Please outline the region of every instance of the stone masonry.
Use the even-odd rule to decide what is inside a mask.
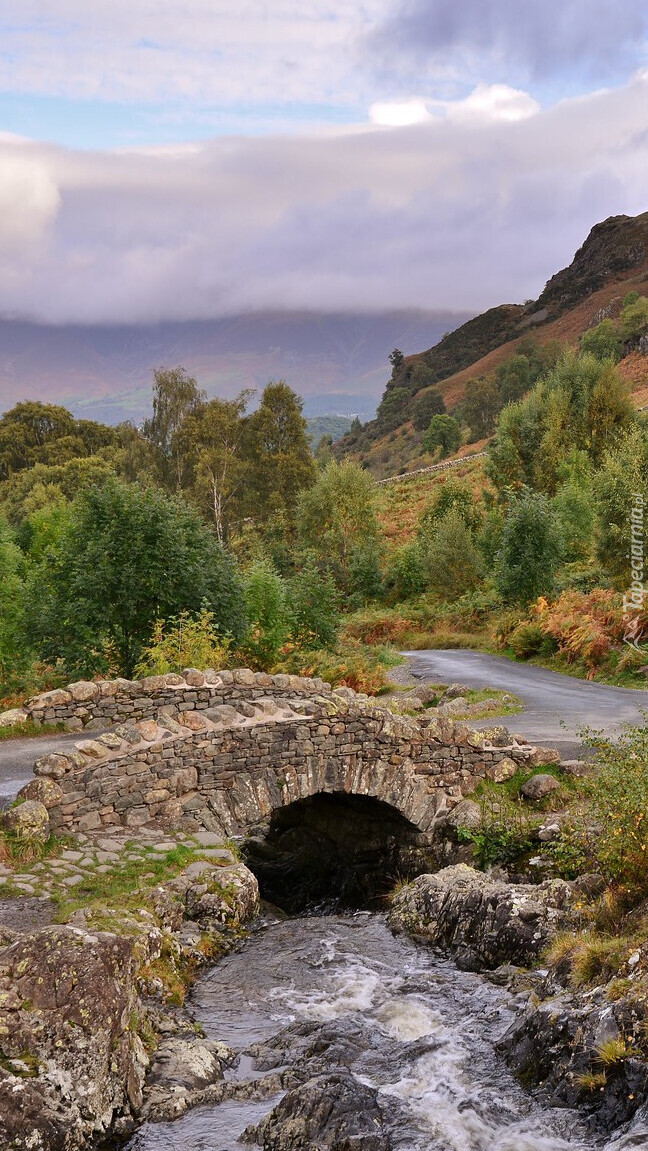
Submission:
[[[85,831],[118,825],[135,828],[145,826],[192,831],[203,829],[228,836],[246,834],[280,807],[318,793],[343,793],[371,796],[395,808],[422,833],[429,833],[440,813],[453,806],[485,777],[497,777],[497,767],[506,759],[508,768],[531,761],[537,750],[524,745],[492,746],[486,735],[448,718],[398,716],[344,687],[334,691],[321,681],[289,676],[269,676],[244,670],[235,672],[195,672],[152,679],[124,689],[120,680],[113,695],[105,687],[89,701],[96,712],[106,700],[119,718],[130,717],[94,739],[80,739],[71,753],[47,755],[36,761],[34,772],[43,784],[29,783],[23,792],[28,799],[36,787],[49,811],[51,829]],[[73,710],[76,704],[71,684],[68,699],[48,700],[52,707]],[[129,701],[134,707],[130,713],[118,710]],[[149,718],[133,719],[144,710]]]

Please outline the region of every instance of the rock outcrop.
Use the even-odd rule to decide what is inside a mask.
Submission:
[[[503,963],[526,964],[533,961],[557,932],[571,923],[572,888],[563,880],[551,880],[539,885],[516,885],[494,880],[461,863],[430,875],[421,875],[395,896],[389,916],[389,923],[393,931],[404,931],[419,940],[450,949],[459,967],[465,970],[493,969]]]
[[[243,1137],[245,1141],[259,1143],[265,1151],[391,1151],[393,1144],[384,1124],[383,1114],[379,1104],[376,1090],[359,1082],[350,1072],[344,1070],[319,1076],[288,1092],[267,1118],[255,1128],[248,1128]]]

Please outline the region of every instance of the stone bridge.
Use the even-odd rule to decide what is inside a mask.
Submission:
[[[507,767],[532,761],[535,750],[525,745],[493,746],[484,735],[450,719],[401,717],[347,688],[332,689],[320,680],[256,674],[246,669],[221,673],[189,669],[186,673],[133,682],[82,683],[32,699],[24,709],[30,716],[87,728],[71,753],[46,755],[34,767],[36,778],[23,789],[20,796],[41,800],[48,809],[52,829],[90,832],[116,825],[211,831],[227,836],[245,836],[293,804],[318,795],[368,797],[389,808],[418,833],[429,834],[440,815],[508,760]],[[115,720],[119,721],[102,734],[87,731]]]

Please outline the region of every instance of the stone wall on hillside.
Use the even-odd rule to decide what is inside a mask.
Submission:
[[[512,774],[516,764],[529,761],[535,750],[515,743],[506,747],[492,746],[485,735],[451,720],[397,716],[347,689],[319,690],[315,680],[298,695],[248,694],[246,699],[197,709],[198,699],[157,711],[157,717],[123,723],[95,739],[80,739],[71,753],[47,755],[36,761],[35,774],[42,779],[42,801],[48,806],[52,829],[86,831],[119,824],[134,828],[150,823],[166,828],[205,829],[229,835],[244,834],[268,819],[276,809],[321,792],[371,796],[395,808],[421,832],[429,833],[440,811],[452,806],[484,777],[501,773],[503,760]],[[258,679],[249,685],[253,693],[259,686]]]
[[[81,730],[85,727],[101,729],[119,720],[137,720],[154,716],[162,707],[181,708],[185,710],[204,710],[210,707],[253,700],[259,697],[293,696],[299,697],[330,692],[330,686],[320,679],[278,674],[274,676],[245,669],[229,671],[201,670],[188,668],[181,675],[173,673],[131,681],[124,679],[93,681],[79,681],[38,695],[27,701],[22,708],[0,715],[0,724],[30,721],[35,723],[62,724],[70,731]]]

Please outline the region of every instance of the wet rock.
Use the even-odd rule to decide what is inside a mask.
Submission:
[[[573,897],[571,886],[560,880],[551,880],[539,885],[511,884],[493,880],[463,864],[458,864],[431,875],[422,875],[401,890],[394,899],[388,920],[393,931],[405,931],[414,937],[453,950],[459,968],[470,970],[499,967],[502,963],[527,964],[536,958],[555,934],[570,924],[570,907]]]
[[[267,1118],[255,1128],[248,1128],[242,1138],[248,1142],[256,1141],[267,1151],[390,1151],[393,1145],[386,1128],[383,1114],[379,1105],[376,1090],[360,1083],[349,1072],[338,1072],[319,1076],[288,1092]]]
[[[33,843],[45,843],[49,837],[50,831],[49,816],[48,811],[44,804],[37,800],[27,799],[4,811],[0,821],[0,826],[6,831],[10,832],[20,839]]]
[[[521,793],[526,800],[537,801],[545,798],[560,788],[560,783],[554,776],[547,774],[535,774],[521,787]]]

